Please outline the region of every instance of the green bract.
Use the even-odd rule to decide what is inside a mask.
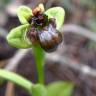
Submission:
[[[33,86],[32,91],[33,92],[32,96],[47,96],[47,92],[46,87],[40,84],[35,84],[37,85]]]
[[[68,82],[60,81],[56,81],[58,82],[50,83],[47,87],[47,91],[48,95],[46,96],[71,96],[72,94],[73,89],[74,85],[72,83]]]

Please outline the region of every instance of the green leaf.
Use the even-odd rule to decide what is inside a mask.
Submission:
[[[32,16],[32,11],[29,7],[25,6],[20,6],[17,10],[17,14],[20,22],[22,23],[20,24],[27,24],[28,23],[28,19]]]
[[[44,70],[43,67],[44,69],[45,58],[45,54],[42,48],[38,45],[33,45],[32,47],[35,58],[37,70],[39,83],[43,84],[44,82]]]
[[[28,80],[19,75],[15,74],[17,73],[10,72],[6,70],[0,69],[0,80],[3,79],[5,79],[14,83],[20,86],[21,87],[22,87],[27,90],[31,95],[32,91],[33,84]]]
[[[71,96],[72,95],[73,87],[74,87],[72,83],[68,82],[61,81],[57,81],[57,82],[52,83],[47,86],[48,96]]]
[[[44,86],[40,84],[35,84],[37,85],[34,85],[32,89],[32,93],[33,95],[31,96],[47,96],[47,91],[45,87],[46,86]]]
[[[30,48],[32,46],[31,43],[30,44],[26,38],[25,39],[26,36],[25,35],[27,31],[30,27],[30,25],[28,24],[24,24],[26,25],[22,25],[11,30],[9,34],[7,36],[7,40],[9,44],[17,48]]]
[[[55,18],[56,20],[57,28],[55,29],[59,30],[63,24],[64,22],[65,12],[63,8],[59,7],[54,7],[49,9],[45,12],[46,16],[47,14],[49,18]]]

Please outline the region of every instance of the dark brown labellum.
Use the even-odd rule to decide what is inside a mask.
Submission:
[[[32,27],[30,29],[27,33],[27,36],[29,39],[33,44],[37,44],[37,43],[47,52],[52,52],[56,50],[58,46],[62,41],[62,34],[56,30],[56,23],[54,18],[52,18],[48,19],[48,16],[44,14],[38,13],[36,14],[35,12],[35,14],[31,19],[30,17],[30,22],[28,23],[30,23]]]
[[[44,29],[42,31],[38,32],[38,36],[39,42],[42,48],[47,52],[52,52],[56,50],[58,46],[62,41],[62,34],[55,29],[50,23],[49,26],[48,26]]]

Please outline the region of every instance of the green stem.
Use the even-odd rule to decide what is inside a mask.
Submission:
[[[37,69],[38,78],[38,82],[41,84],[44,84],[44,68],[45,56],[44,52],[42,48],[39,47],[41,46],[36,45],[32,47],[33,49],[34,54],[35,58],[36,65]]]
[[[33,84],[29,81],[21,76],[18,75],[12,72],[10,72],[6,70],[0,69],[0,77],[4,79],[8,80],[22,87],[27,90],[31,95],[32,93]]]
[[[37,69],[38,78],[38,82],[41,84],[44,84],[44,70],[42,65],[41,67],[41,65],[37,63],[36,65]]]

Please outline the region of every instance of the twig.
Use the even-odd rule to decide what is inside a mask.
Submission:
[[[7,31],[5,29],[1,28],[0,29],[0,36],[5,38],[7,35]]]
[[[6,93],[5,91],[5,96],[14,96],[14,84],[13,83],[9,81],[7,84]]]
[[[84,36],[90,39],[91,40],[95,41],[96,43],[96,33],[89,30],[78,25],[70,24],[66,24],[62,27],[61,32],[68,33],[73,33]]]
[[[71,3],[71,0],[57,0],[58,2],[57,3],[67,9],[69,12],[73,13],[77,11],[78,10],[76,6],[73,6],[75,5]]]
[[[46,6],[45,4],[46,9],[50,8],[52,5],[52,3],[56,0],[49,0],[46,2]]]
[[[67,57],[61,56],[55,53],[51,54],[47,54],[46,57],[46,58],[55,62],[59,62],[58,65],[59,63],[65,66],[67,66],[83,74],[88,75],[95,77],[96,77],[96,70],[82,63],[78,63],[77,65],[77,62],[75,62],[69,58]]]
[[[13,71],[18,65],[20,61],[21,59],[22,61],[22,59],[26,54],[29,50],[30,49],[19,49],[12,59],[10,59],[8,64],[6,65],[5,69],[8,70]]]

